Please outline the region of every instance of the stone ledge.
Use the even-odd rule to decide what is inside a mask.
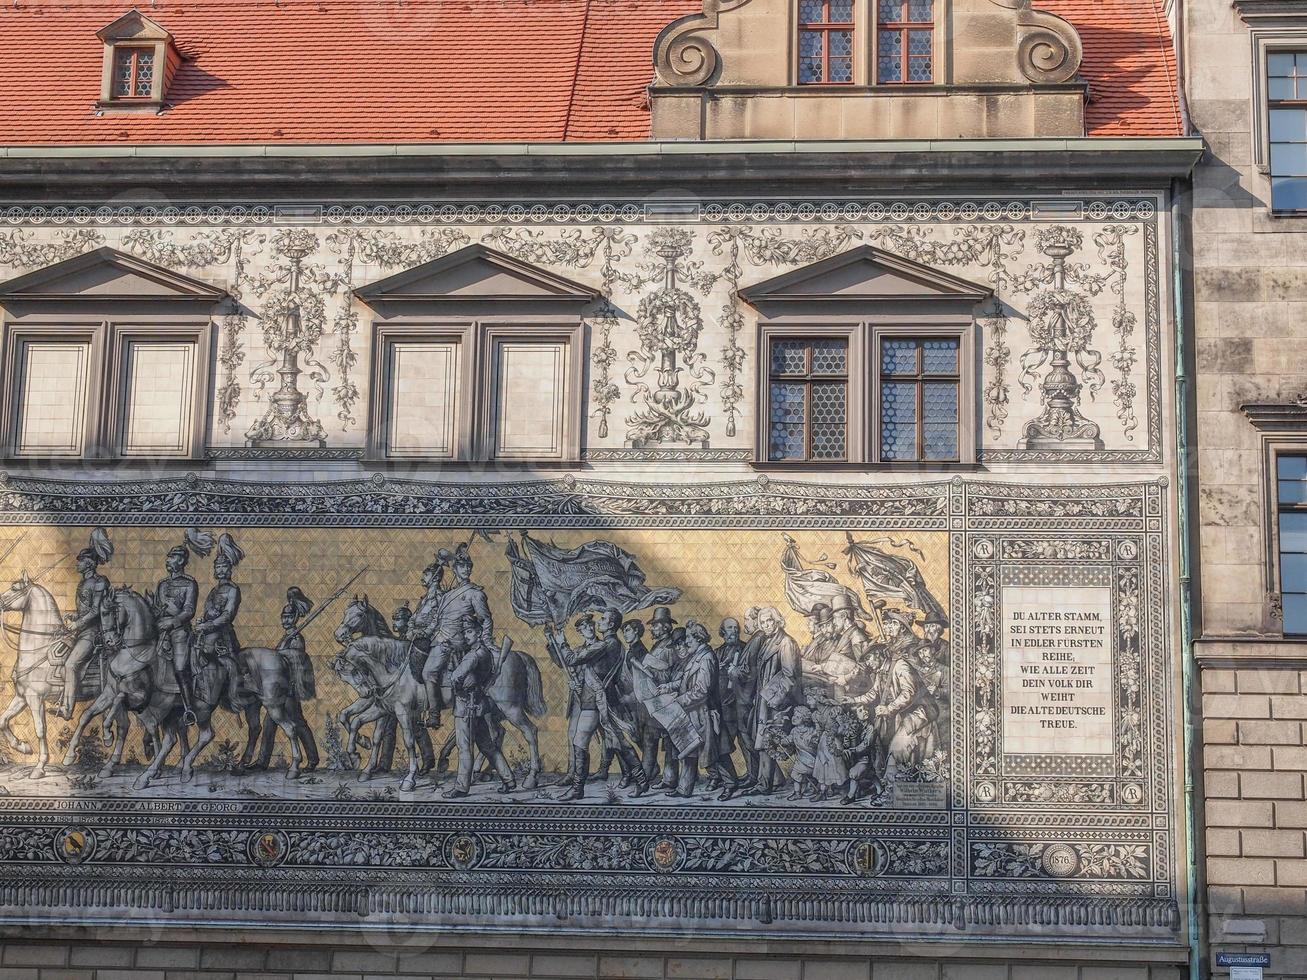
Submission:
[[[1288,639],[1280,637],[1250,635],[1246,636],[1211,636],[1194,639],[1194,658],[1201,669],[1231,667],[1258,667],[1272,669],[1298,670],[1307,669],[1307,639]]]

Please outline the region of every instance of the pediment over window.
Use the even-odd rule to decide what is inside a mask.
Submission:
[[[172,41],[172,35],[166,28],[134,8],[96,32],[97,36],[107,43],[122,41]]]
[[[831,257],[742,289],[739,294],[756,308],[769,304],[804,305],[836,303],[846,306],[850,304],[941,305],[951,308],[969,308],[992,295],[990,288],[868,245],[862,245]]]
[[[103,247],[0,283],[0,302],[21,302],[87,300],[102,301],[192,301],[210,305],[227,298],[226,291],[209,283],[186,276],[140,258],[108,247]]]
[[[524,309],[546,307],[554,313],[575,308],[575,313],[599,296],[596,290],[480,244],[473,244],[450,254],[356,289],[356,296],[371,305],[382,303],[457,306],[488,303],[505,304]]]

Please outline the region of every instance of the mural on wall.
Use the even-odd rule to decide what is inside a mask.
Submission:
[[[0,480],[3,675],[12,699],[0,718],[0,861],[25,869],[0,884],[0,913],[71,904],[89,920],[129,906],[145,914],[243,922],[254,909],[371,924],[579,926],[599,918],[623,928],[709,928],[773,934],[886,933],[1014,935],[1036,921],[1064,936],[1093,936],[1128,918],[1146,935],[1172,936],[1176,918],[1171,670],[1168,657],[1164,482],[1048,487],[960,481],[883,486],[770,481],[643,485],[571,478],[483,486],[388,479],[264,485],[187,477],[100,485],[10,476]]]
[[[991,286],[995,297],[978,308],[981,458],[989,462],[1084,461],[1161,462],[1162,295],[1158,285],[1159,230],[1154,199],[1075,201],[810,201],[493,205],[404,205],[298,208],[293,220],[268,207],[56,209],[9,209],[0,219],[18,227],[0,230],[0,267],[24,271],[107,244],[227,286],[235,305],[222,313],[211,452],[218,457],[267,454],[292,445],[335,455],[361,453],[369,378],[367,331],[372,312],[352,296],[354,288],[475,241],[594,286],[601,296],[585,315],[589,328],[587,428],[582,451],[589,460],[751,459],[756,359],[753,310],[738,295],[749,284],[835,255],[862,242]],[[676,212],[676,224],[659,224],[660,207]],[[334,423],[321,420],[328,390]],[[246,332],[251,317],[259,321],[258,336]],[[242,402],[246,382],[256,398]]]

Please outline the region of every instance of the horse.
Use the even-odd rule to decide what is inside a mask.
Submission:
[[[0,730],[13,750],[25,755],[31,754],[33,747],[15,735],[11,727],[12,721],[26,709],[30,714],[37,743],[37,763],[29,775],[33,778],[43,777],[50,762],[46,723],[46,702],[61,697],[65,683],[77,683],[76,678],[58,679],[50,652],[68,636],[58,605],[49,591],[23,574],[0,597],[0,613],[17,612],[21,617],[19,628],[5,626],[6,631],[17,634],[17,655],[12,675],[15,691],[13,698],[0,716]],[[91,700],[91,695],[82,695],[78,701]],[[125,718],[119,717],[119,723],[125,725]]]
[[[351,641],[333,661],[333,670],[360,693],[360,700],[370,702],[371,706],[356,716],[355,721],[380,720],[383,714],[393,717],[403,738],[408,757],[408,769],[400,785],[401,791],[412,791],[416,786],[420,753],[418,746],[427,706],[425,687],[414,675],[407,660],[408,643],[400,639],[364,636]],[[355,739],[357,726],[351,728],[351,744]]]
[[[502,659],[499,669],[486,692],[488,697],[507,721],[521,733],[528,745],[531,759],[529,771],[522,784],[524,789],[535,789],[543,769],[538,740],[538,730],[533,718],[543,716],[547,711],[539,668],[534,659],[522,651],[510,649]],[[365,595],[355,597],[346,610],[336,634],[337,641],[346,644],[356,635],[395,639],[381,612],[374,609]],[[454,746],[452,734],[441,748],[441,759],[447,759]],[[407,667],[410,642],[398,641],[403,643],[402,651],[397,650],[396,654]]]
[[[152,604],[143,596],[126,587],[116,590],[101,603],[101,638],[111,655],[102,694],[82,716],[70,742],[64,764],[71,764],[83,733],[92,720],[103,712],[108,719],[121,706],[139,715],[158,746],[155,757],[134,783],[137,789],[149,787],[176,741],[184,739],[181,696],[170,664],[158,657]],[[239,650],[235,658],[217,657],[195,670],[193,710],[198,732],[197,743],[181,753],[180,777],[183,782],[191,781],[198,756],[214,739],[212,716],[219,706],[245,717],[248,740],[240,760],[243,768],[252,758],[260,731],[260,709],[264,710],[291,742],[292,762],[286,778],[295,779],[300,776],[300,759],[294,719],[285,707],[290,691],[288,668],[277,651],[253,646]],[[115,760],[121,760],[121,746],[115,744]]]

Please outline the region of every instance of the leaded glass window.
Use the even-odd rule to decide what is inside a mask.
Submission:
[[[155,50],[151,47],[142,47],[120,46],[115,49],[114,54],[112,89],[113,97],[117,99],[149,99],[153,93],[155,61]]]
[[[1307,455],[1280,455],[1277,459],[1277,496],[1278,506],[1280,588],[1282,599],[1284,635],[1307,636]]]
[[[927,84],[933,82],[933,0],[877,0],[877,81],[882,84]]]
[[[1268,55],[1267,68],[1271,194],[1272,209],[1276,211],[1307,211],[1307,52],[1273,52]]]
[[[848,457],[848,341],[843,338],[787,338],[772,340],[769,353],[769,422],[768,459],[776,461],[845,461]]]
[[[929,338],[885,337],[881,342],[879,362],[880,456],[882,462],[958,461],[960,436],[959,413],[960,371],[960,341],[954,337]]]
[[[799,54],[798,79],[800,84],[847,84],[853,82],[853,0],[799,0],[799,17],[798,42]]]

